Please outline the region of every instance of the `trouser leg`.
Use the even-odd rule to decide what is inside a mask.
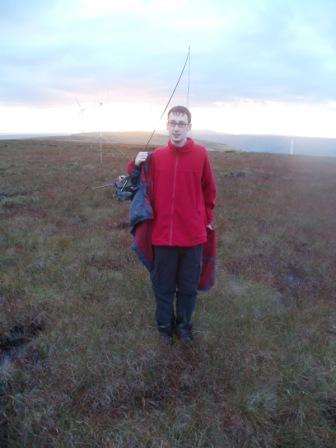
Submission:
[[[190,248],[181,248],[180,252],[178,269],[177,274],[177,287],[176,318],[177,325],[181,328],[185,328],[187,330],[191,330],[192,324],[192,317],[195,307],[198,286],[201,270],[202,245],[198,245]]]
[[[178,249],[174,247],[158,246],[154,246],[154,267],[151,273],[151,279],[156,302],[156,309],[155,316],[158,328],[161,332],[171,333],[172,329],[175,325],[174,306],[174,300],[176,288],[178,261]]]

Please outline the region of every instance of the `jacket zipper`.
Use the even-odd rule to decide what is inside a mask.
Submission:
[[[174,216],[173,214],[175,202],[176,186],[176,177],[177,173],[178,157],[176,151],[175,154],[175,165],[174,169],[173,186],[173,190],[171,206],[171,214],[170,227],[170,231],[169,244],[172,245],[173,229],[173,222]]]

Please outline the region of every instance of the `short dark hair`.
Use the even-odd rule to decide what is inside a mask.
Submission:
[[[188,122],[190,125],[191,121],[191,113],[188,108],[187,108],[184,106],[173,106],[168,112],[167,116],[169,117],[170,113],[183,114],[187,115],[188,118]]]

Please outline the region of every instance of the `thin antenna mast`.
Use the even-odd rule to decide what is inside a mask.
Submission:
[[[166,105],[160,117],[160,121],[161,120],[165,113],[169,105],[178,86],[183,74],[188,61],[190,58],[190,47],[189,45],[188,52],[188,53],[182,69],[178,79],[174,88]],[[150,142],[156,131],[156,128],[155,128],[152,133],[146,144],[145,149],[146,150]]]
[[[187,64],[189,61],[188,72],[188,78],[187,101],[187,107],[189,107],[190,82],[190,46],[189,44],[187,56],[182,69],[175,86],[163,111],[160,117],[160,122],[164,115],[169,105],[178,86],[183,74]],[[100,159],[101,165],[103,160],[102,139],[102,132],[100,132]],[[146,144],[145,150],[146,150],[150,142],[156,131],[156,127],[152,133]],[[106,187],[114,185],[114,184],[109,183],[101,186],[95,187],[93,189],[105,188]],[[99,104],[100,107],[104,105],[101,101]]]
[[[188,53],[188,80],[187,97],[187,108],[189,108],[190,90],[190,71],[191,61],[190,50],[190,46],[189,44]]]

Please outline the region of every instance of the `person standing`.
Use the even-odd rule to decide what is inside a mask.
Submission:
[[[199,280],[201,271],[203,246],[207,241],[209,230],[213,230],[213,210],[215,205],[216,187],[206,148],[194,142],[188,135],[191,128],[191,113],[185,106],[175,106],[168,111],[167,129],[169,133],[169,140],[166,146],[158,148],[151,154],[150,161],[151,167],[153,219],[151,236],[154,258],[150,275],[156,302],[155,316],[158,329],[163,340],[169,344],[173,343],[173,333],[184,343],[189,343],[193,340],[192,329],[192,318],[195,307]],[[130,173],[134,167],[140,167],[148,158],[149,153],[141,150],[127,168]]]

